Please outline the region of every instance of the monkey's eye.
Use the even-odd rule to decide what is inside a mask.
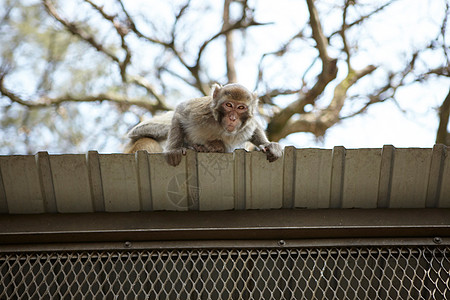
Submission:
[[[247,108],[243,105],[241,105],[237,107],[239,110],[243,110]]]
[[[231,108],[233,105],[229,102],[228,102],[225,104],[226,106]]]

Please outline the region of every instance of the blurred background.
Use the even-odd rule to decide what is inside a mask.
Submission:
[[[381,148],[385,143],[399,147],[432,147],[435,142],[450,145],[449,123],[450,101],[450,26],[449,22],[450,0],[397,0],[383,1],[361,0],[253,0],[186,0],[174,1],[152,0],[65,0],[0,0],[0,154],[33,154],[40,150],[55,153],[84,153],[91,149],[106,153],[121,152],[127,141],[126,133],[135,124],[154,115],[174,108],[180,101],[209,94],[211,83],[239,82],[260,95],[260,122],[265,125],[270,139],[298,147],[330,147],[341,145],[352,148]]]

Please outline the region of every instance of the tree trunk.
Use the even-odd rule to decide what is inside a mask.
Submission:
[[[230,31],[225,34],[226,60],[227,73],[228,83],[237,82],[237,76],[235,66],[234,50],[233,41],[233,31]],[[223,25],[224,29],[231,26],[230,21],[230,5],[233,0],[224,0]]]
[[[439,112],[439,119],[440,119],[437,133],[436,142],[438,144],[443,144],[449,146],[450,146],[450,134],[447,130],[450,114],[450,90],[449,92],[441,106]]]

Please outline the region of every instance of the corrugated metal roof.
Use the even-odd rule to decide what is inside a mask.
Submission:
[[[450,160],[447,147],[437,144],[433,149],[413,148],[395,148],[389,145],[379,149],[346,149],[342,146],[331,149],[297,149],[286,146],[284,157],[272,163],[268,163],[263,153],[237,150],[233,153],[196,153],[189,150],[179,166],[173,167],[167,164],[162,154],[150,154],[141,151],[135,154],[101,154],[91,150],[87,155],[77,154],[50,155],[44,151],[34,155],[0,156],[0,213],[19,214],[40,213],[115,212],[168,210],[224,210],[296,208],[450,208]]]

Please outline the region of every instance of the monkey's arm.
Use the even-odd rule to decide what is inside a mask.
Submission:
[[[267,156],[267,161],[268,159],[270,163],[276,160],[280,157],[281,157],[283,152],[282,148],[278,143],[274,142],[269,142],[263,129],[258,125],[255,130],[250,140],[250,142],[261,149]]]
[[[185,134],[181,123],[179,114],[175,114],[172,120],[172,124],[169,131],[168,136],[165,155],[166,155],[166,159],[169,164],[173,166],[177,166],[181,162],[182,156],[186,154],[186,148],[184,148],[184,144]]]

